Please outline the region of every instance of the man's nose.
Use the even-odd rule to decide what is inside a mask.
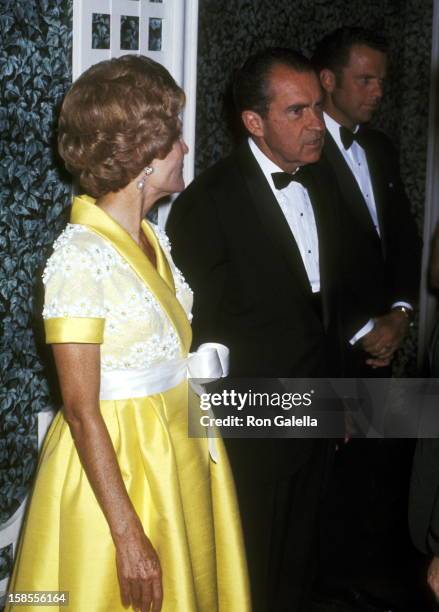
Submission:
[[[383,81],[377,79],[372,82],[372,93],[373,97],[380,101],[383,96],[383,93],[384,85]]]
[[[325,128],[322,112],[321,110],[311,109],[309,125],[308,124],[309,129],[320,132],[324,132]]]

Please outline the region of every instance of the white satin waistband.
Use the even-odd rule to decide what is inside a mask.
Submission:
[[[217,343],[206,343],[201,345],[195,353],[190,353],[187,358],[183,358],[161,363],[146,369],[117,370],[105,371],[101,373],[100,390],[100,400],[118,400],[145,397],[168,390],[176,386],[186,379],[197,379],[197,383],[193,387],[197,393],[203,392],[199,384],[203,380],[207,382],[227,376],[229,369],[229,349],[224,345]],[[212,459],[217,462],[217,454],[212,429],[208,428],[209,451]]]

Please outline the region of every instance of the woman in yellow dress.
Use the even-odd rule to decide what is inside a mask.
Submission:
[[[94,65],[73,84],[63,103],[59,124],[59,149],[68,169],[90,195],[75,198],[68,227],[59,237],[44,272],[45,294],[44,316],[47,342],[52,344],[64,405],[54,420],[43,445],[34,488],[17,553],[6,610],[13,610],[20,591],[68,591],[68,605],[48,606],[47,610],[66,609],[76,612],[116,612],[128,608],[148,612],[245,612],[250,609],[245,559],[234,488],[222,441],[188,436],[188,386],[186,374],[191,337],[190,318],[192,292],[173,262],[165,232],[143,218],[160,197],[183,190],[182,168],[187,146],[181,138],[179,117],[185,96],[164,67],[145,57],[126,56]],[[41,610],[47,608],[24,599],[19,608]]]

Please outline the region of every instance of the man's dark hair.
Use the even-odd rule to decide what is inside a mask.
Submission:
[[[253,110],[265,118],[270,102],[269,80],[270,74],[274,67],[278,65],[284,65],[297,72],[314,72],[313,66],[308,59],[296,51],[287,48],[274,47],[263,50],[249,57],[235,75],[233,86],[233,93],[235,105],[239,114],[246,110]]]
[[[342,27],[325,36],[317,45],[312,60],[313,65],[317,71],[328,69],[332,71],[339,76],[343,67],[347,66],[349,62],[351,47],[358,45],[363,45],[386,54],[388,51],[388,44],[385,38],[376,32],[359,27]]]

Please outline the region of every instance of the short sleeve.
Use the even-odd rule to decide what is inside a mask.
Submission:
[[[68,240],[72,237],[66,229],[67,235],[62,235],[54,245],[54,252],[48,261],[43,276],[43,280],[45,287],[45,295],[43,315],[47,343],[94,343],[101,344],[103,340],[105,323],[104,286],[105,264],[99,256],[99,249],[90,244],[79,235],[79,240]]]

